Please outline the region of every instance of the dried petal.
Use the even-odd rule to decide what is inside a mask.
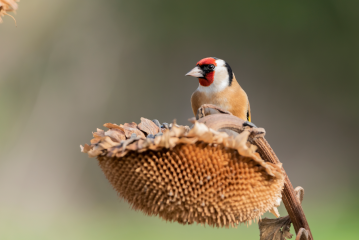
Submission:
[[[105,135],[111,137],[113,141],[121,142],[122,140],[126,140],[125,132],[118,128],[113,128],[111,129],[106,132],[105,131]]]
[[[87,144],[83,145],[85,146],[80,145],[81,149],[81,152],[88,153],[91,149],[91,147]]]
[[[189,130],[189,128],[187,128],[184,126],[179,126],[175,124],[173,124],[173,127],[171,129],[171,136],[174,137],[179,137],[185,135]]]
[[[103,126],[110,129],[118,129],[124,131],[124,129],[120,126],[116,124],[108,123],[104,124]]]
[[[104,130],[102,130],[97,128],[97,132],[95,132],[93,133],[93,137],[104,137],[105,135],[105,134]]]
[[[123,128],[125,133],[126,138],[130,138],[133,133],[134,133],[141,138],[145,139],[146,137],[142,131],[141,131],[137,128],[137,124],[133,125],[135,124],[124,124]]]
[[[125,127],[136,128],[137,126],[138,125],[134,122],[130,123],[125,123],[124,125]]]
[[[112,147],[120,145],[119,144],[119,143],[112,141],[113,140],[109,137],[104,137],[101,142],[100,144],[99,142],[99,146],[104,149],[108,149]]]
[[[279,212],[277,208],[278,207],[274,207],[270,210],[269,210],[275,217],[279,218],[280,216]]]
[[[102,137],[96,137],[94,138],[90,140],[92,141],[90,141],[92,145],[99,143],[101,141]]]
[[[159,127],[152,121],[148,119],[141,117],[141,122],[138,126],[139,129],[148,134],[151,134],[156,135],[159,131]]]
[[[9,16],[13,18],[16,24],[15,18],[8,14],[8,12],[15,12],[17,10],[18,6],[19,5],[15,2],[20,2],[17,0],[0,0],[0,23],[2,22],[2,18],[4,15],[8,15]]]

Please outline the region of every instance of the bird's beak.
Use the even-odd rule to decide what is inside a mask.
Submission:
[[[204,76],[204,74],[201,68],[197,66],[194,68],[184,76],[191,76],[199,78],[203,78]]]

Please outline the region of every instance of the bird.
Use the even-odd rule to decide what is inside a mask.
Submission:
[[[198,109],[204,104],[212,104],[225,110],[230,112],[235,116],[245,121],[245,124],[249,126],[256,127],[251,121],[251,112],[248,97],[246,93],[239,84],[229,64],[223,60],[215,57],[208,57],[200,60],[192,70],[188,72],[185,76],[190,76],[198,78],[199,82],[199,86],[198,87],[191,97],[191,104],[194,115],[196,116]],[[211,115],[212,112],[206,113]]]

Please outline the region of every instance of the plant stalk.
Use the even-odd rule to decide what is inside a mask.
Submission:
[[[297,198],[292,185],[287,174],[283,168],[285,176],[285,181],[284,188],[282,192],[282,200],[285,206],[295,230],[297,235],[299,231],[302,227],[307,230],[308,236],[308,240],[313,240],[309,225],[301,205]],[[232,115],[226,114],[215,114],[201,117],[198,121],[205,124],[210,128],[215,130],[226,129],[232,130],[239,133],[243,131],[245,127],[243,125],[244,121]],[[258,152],[261,156],[264,161],[270,162],[276,164],[281,164],[278,158],[269,144],[264,137],[265,131],[263,128],[245,128],[252,132],[249,141],[258,147]]]

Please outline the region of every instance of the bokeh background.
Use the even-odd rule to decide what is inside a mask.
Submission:
[[[258,225],[241,226],[236,229],[214,229],[197,225],[187,226],[171,223],[133,211],[125,201],[120,200],[102,173],[95,160],[80,152],[80,144],[89,143],[92,132],[106,123],[139,122],[141,116],[170,123],[175,118],[179,124],[188,124],[187,119],[191,117],[190,95],[197,88],[198,80],[183,76],[203,57],[214,56],[226,60],[231,66],[238,80],[249,96],[251,103],[253,122],[267,131],[267,138],[282,162],[294,186],[303,186],[306,192],[303,205],[315,239],[358,239],[358,154],[359,52],[359,1],[334,0],[302,1],[199,1],[133,0],[129,1],[61,0],[33,0],[20,2],[16,17],[18,28],[8,16],[0,26],[0,239],[87,239],[259,239]],[[281,206],[280,213],[286,215],[285,207]]]

